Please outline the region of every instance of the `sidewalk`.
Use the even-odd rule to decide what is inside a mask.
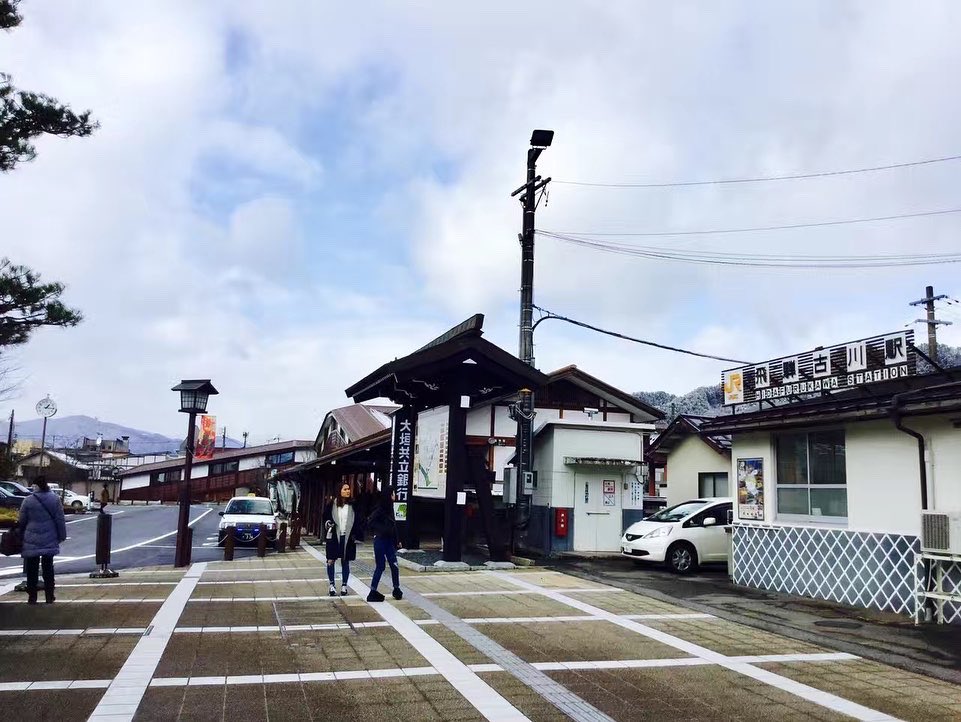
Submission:
[[[299,551],[227,562],[198,563],[185,570],[158,568],[124,571],[117,580],[60,579],[57,604],[28,607],[19,593],[0,593],[0,704],[11,719],[114,720],[392,720],[579,720],[595,722],[638,719],[731,720],[951,720],[961,718],[961,688],[820,645],[738,624],[672,601],[550,569],[425,573],[402,571],[403,601],[365,602],[371,562],[368,548],[361,545],[348,596],[329,597],[322,551],[307,545]]]
[[[550,564],[551,567],[582,578],[618,586],[635,592],[734,622],[808,642],[955,683],[961,685],[961,625],[914,624],[909,617],[761,590],[738,587],[730,581],[723,566],[687,577],[673,575],[662,569],[615,557],[589,559],[568,557]]]

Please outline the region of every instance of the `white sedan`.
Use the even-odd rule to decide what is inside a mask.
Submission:
[[[239,496],[233,498],[229,501],[225,510],[220,512],[221,520],[219,524],[218,545],[223,546],[226,540],[228,528],[233,527],[234,531],[234,538],[237,543],[257,543],[260,532],[260,525],[265,524],[268,541],[276,540],[279,524],[278,515],[270,499],[265,497],[247,496]]]
[[[694,571],[701,562],[727,562],[729,538],[725,528],[733,508],[732,499],[716,497],[690,500],[661,511],[629,526],[621,538],[621,550],[623,555],[639,560],[665,563],[674,572],[684,574]]]

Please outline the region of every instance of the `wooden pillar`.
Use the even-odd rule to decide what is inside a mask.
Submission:
[[[445,504],[443,561],[458,562],[462,560],[463,530],[465,506],[457,503],[459,494],[463,492],[465,479],[469,473],[469,466],[466,443],[466,428],[467,416],[466,409],[461,408],[461,400],[459,395],[451,401],[449,408],[449,419],[447,465]]]

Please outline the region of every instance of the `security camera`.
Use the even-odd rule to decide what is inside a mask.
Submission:
[[[585,407],[583,412],[588,415],[590,419],[593,419],[595,415],[599,413],[599,409],[594,408]]]

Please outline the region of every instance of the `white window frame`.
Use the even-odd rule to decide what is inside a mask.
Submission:
[[[848,523],[848,517],[828,516],[822,515],[781,513],[779,507],[779,497],[778,493],[780,489],[807,489],[810,508],[810,493],[811,489],[823,490],[844,489],[847,500],[848,484],[812,484],[810,480],[811,466],[809,437],[811,433],[835,431],[840,431],[844,434],[845,448],[845,479],[847,479],[847,460],[846,437],[845,428],[809,429],[787,431],[782,435],[804,435],[806,440],[805,448],[808,479],[806,484],[781,484],[778,478],[778,450],[777,437],[782,434],[772,434],[773,473],[775,478],[774,509],[775,519],[779,521],[785,521],[836,527],[846,527]]]

